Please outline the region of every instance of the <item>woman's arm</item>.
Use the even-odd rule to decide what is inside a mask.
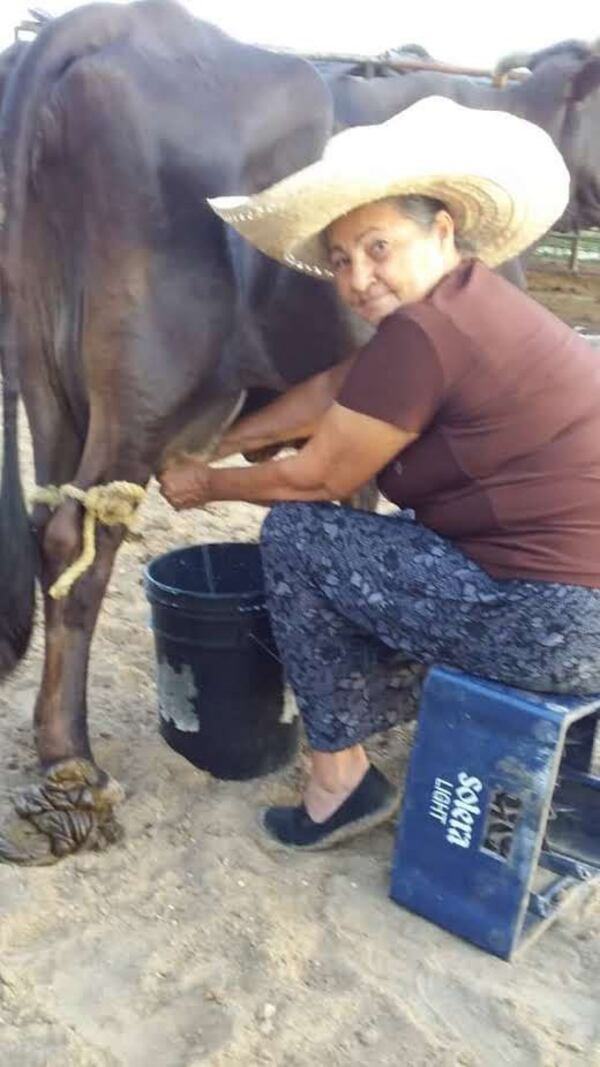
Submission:
[[[320,421],[335,399],[356,357],[355,353],[343,362],[296,385],[268,405],[256,412],[237,420],[222,438],[214,458],[221,459],[232,454],[254,452],[271,445],[311,438],[315,433]]]
[[[297,455],[244,468],[212,468],[191,456],[171,464],[160,476],[161,492],[177,510],[199,506],[211,501],[232,500],[269,504],[278,501],[312,501],[335,500],[346,498],[381,470],[390,460],[414,441],[418,435],[334,403],[323,417],[316,433]]]

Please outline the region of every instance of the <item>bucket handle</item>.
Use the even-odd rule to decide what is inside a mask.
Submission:
[[[281,666],[283,666],[282,660],[266,645],[261,641],[252,633],[247,636],[249,636],[250,640],[254,641],[258,646],[272,658]]]
[[[281,666],[283,666],[282,660],[266,645],[252,633],[248,633],[248,637],[253,641],[265,652]],[[253,614],[264,611],[264,605],[254,605],[247,607],[239,607],[239,614]]]

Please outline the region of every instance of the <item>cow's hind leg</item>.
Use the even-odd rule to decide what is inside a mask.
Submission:
[[[40,546],[41,574],[45,614],[45,658],[43,676],[34,714],[36,746],[43,774],[42,781],[21,790],[14,800],[17,816],[0,830],[0,860],[25,864],[46,864],[80,849],[103,848],[121,836],[114,810],[123,797],[122,788],[94,763],[88,735],[86,695],[89,652],[96,621],[117,551],[125,531],[123,526],[96,526],[96,558],[87,572],[76,582],[68,596],[55,601],[49,594],[50,587],[81,552],[82,507],[74,501],[67,501],[50,516],[46,508],[37,508],[35,517]],[[104,454],[88,441],[83,457],[72,483],[83,489],[108,479],[94,458]],[[50,470],[41,458],[35,469],[39,480],[70,480],[66,466]],[[38,452],[49,455],[46,438],[39,438]],[[144,480],[136,469],[137,482]]]
[[[53,515],[43,532],[42,571],[45,605],[46,639],[44,671],[34,716],[36,745],[44,776],[41,783],[26,787],[15,797],[15,806],[19,820],[0,833],[0,858],[19,863],[48,863],[77,850],[104,847],[121,836],[114,812],[123,795],[122,788],[95,764],[88,737],[86,694],[90,646],[100,606],[110,575],[115,555],[124,535],[123,527],[97,527],[95,560],[90,568],[76,583],[68,596],[60,600],[51,599],[48,591],[54,581],[79,552],[81,543],[81,509],[73,502],[67,502]]]
[[[25,864],[47,864],[78,850],[104,848],[121,836],[114,811],[124,796],[120,786],[95,764],[88,735],[86,690],[90,647],[99,611],[117,551],[125,533],[124,526],[96,526],[94,562],[62,600],[51,597],[50,588],[80,554],[82,545],[82,506],[71,499],[60,506],[46,522],[39,521],[41,576],[45,605],[45,658],[42,682],[35,709],[35,733],[37,750],[44,777],[41,783],[24,788],[14,803],[19,817],[0,833],[0,860]],[[139,413],[132,410],[129,419],[116,426],[102,400],[92,403],[90,427],[83,456],[71,483],[82,490],[116,480],[130,482],[137,486],[146,485],[154,465],[154,453],[160,454],[175,435],[172,420],[153,415],[152,448],[141,457],[139,443],[148,427],[144,425]],[[210,417],[203,420],[202,437],[208,439],[213,421],[220,423],[232,404],[231,398],[221,406],[215,400]],[[46,471],[41,477],[51,479],[54,472]],[[62,468],[59,481],[69,476]]]

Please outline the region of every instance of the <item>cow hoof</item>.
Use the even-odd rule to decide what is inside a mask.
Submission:
[[[122,838],[122,831],[115,817],[115,809],[124,799],[123,787],[88,760],[73,759],[56,764],[45,775],[41,784],[25,787],[13,798],[16,816],[0,829],[0,861],[28,865],[45,865],[54,863],[66,855],[81,851],[102,850]]]

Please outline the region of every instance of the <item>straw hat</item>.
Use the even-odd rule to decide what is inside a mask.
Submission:
[[[297,270],[327,279],[332,277],[322,236],[329,223],[359,206],[393,195],[422,194],[445,202],[460,236],[472,242],[480,259],[493,267],[521,252],[541,237],[564,211],[569,198],[569,174],[561,156],[548,135],[536,125],[507,113],[467,108],[447,98],[427,97],[381,124],[350,128],[331,138],[322,159],[252,196],[221,197],[207,201],[217,214],[262,252]]]

